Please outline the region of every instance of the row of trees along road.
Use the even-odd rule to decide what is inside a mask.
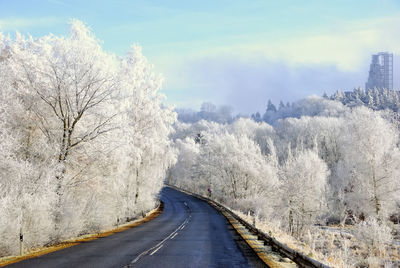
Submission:
[[[162,78],[155,74],[138,46],[132,46],[124,58],[105,52],[96,38],[82,22],[73,19],[68,37],[50,35],[35,39],[17,33],[14,39],[0,34],[0,78],[1,84],[0,97],[0,147],[0,255],[17,253],[18,245],[18,233],[22,228],[26,247],[34,247],[83,233],[97,231],[105,227],[129,220],[154,207],[158,193],[162,186],[165,170],[175,162],[175,156],[168,138],[176,118],[175,113],[161,105],[162,96],[159,92]]]

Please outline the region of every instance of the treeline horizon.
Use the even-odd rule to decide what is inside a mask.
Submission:
[[[233,107],[227,104],[221,105],[216,105],[211,102],[203,102],[200,107],[199,112],[193,109],[183,108],[174,108],[178,115],[178,120],[187,123],[194,123],[203,120],[212,121],[220,123],[230,123],[239,118],[250,118],[257,122],[263,121],[273,125],[277,120],[289,117],[294,117],[304,115],[299,111],[295,112],[297,106],[301,106],[301,103],[305,98],[296,101],[284,103],[281,99],[278,105],[274,104],[269,98],[264,112],[257,111],[250,114],[233,114]],[[329,96],[325,93],[321,96],[326,99],[338,101],[349,107],[354,107],[365,106],[374,110],[390,110],[396,112],[400,110],[400,91],[396,90],[390,90],[383,88],[366,89],[360,88],[354,88],[353,91],[346,91],[338,90]]]

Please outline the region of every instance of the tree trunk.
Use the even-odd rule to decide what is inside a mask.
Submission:
[[[61,237],[61,225],[62,215],[63,195],[62,182],[66,172],[66,170],[64,166],[60,174],[56,176],[57,185],[56,189],[57,199],[54,212],[54,217],[55,237],[55,242],[58,242]]]
[[[378,195],[377,182],[374,157],[371,162],[372,176],[373,190],[374,198],[373,196],[375,210],[377,218],[380,222],[380,216],[381,206],[380,199]]]
[[[137,167],[136,172],[136,188],[135,201],[135,205],[137,204],[139,196],[139,189],[140,185],[139,180],[139,170]]]
[[[289,231],[292,236],[293,234],[293,212],[291,208],[291,204],[292,202],[293,201],[289,200]]]

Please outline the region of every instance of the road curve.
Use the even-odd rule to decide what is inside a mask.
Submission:
[[[236,233],[222,215],[207,203],[173,189],[165,187],[161,193],[161,199],[164,203],[164,211],[160,216],[148,222],[128,230],[48,254],[9,265],[9,267],[122,267],[259,267],[263,265]]]

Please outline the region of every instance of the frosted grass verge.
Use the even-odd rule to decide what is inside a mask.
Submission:
[[[163,206],[160,201],[155,208],[150,211],[146,213],[144,217],[140,217],[137,219],[127,222],[116,227],[104,229],[97,233],[87,234],[65,240],[56,245],[40,247],[38,248],[29,250],[26,254],[20,255],[7,256],[0,258],[0,267],[3,267],[7,265],[28,259],[41,256],[49,253],[73,246],[85,242],[91,241],[101,237],[111,236],[112,234],[124,231],[128,229],[139,225],[155,218],[162,212]]]

